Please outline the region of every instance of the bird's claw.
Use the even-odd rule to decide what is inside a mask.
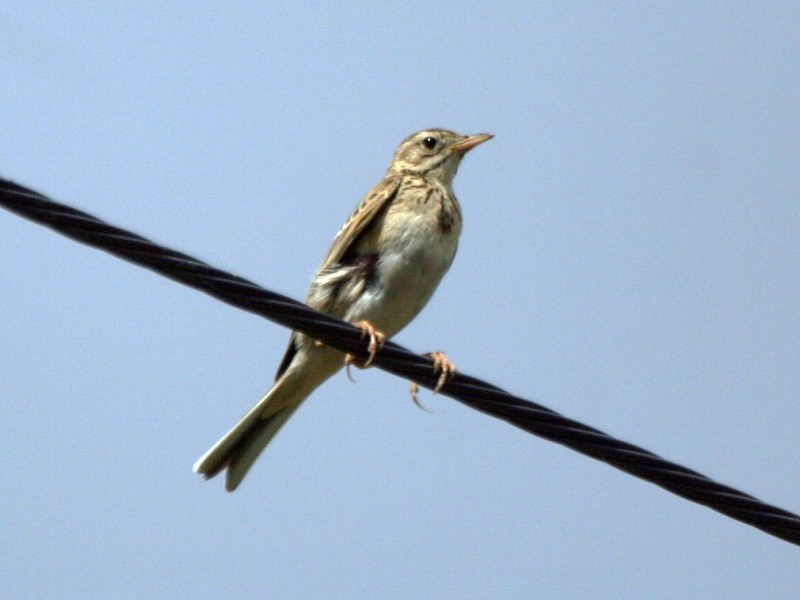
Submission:
[[[369,337],[368,352],[368,357],[362,364],[353,354],[349,353],[345,356],[345,368],[347,376],[351,381],[355,381],[351,374],[350,367],[351,363],[361,369],[365,369],[371,366],[376,354],[382,347],[386,340],[386,335],[379,331],[366,320],[352,324],[362,330],[362,338]]]
[[[444,352],[431,352],[424,355],[432,359],[434,374],[440,374],[433,392],[438,393],[445,384],[454,376],[457,371],[456,367],[447,357]],[[411,382],[410,393],[415,404],[420,408],[429,412],[420,402],[418,397],[419,387],[418,382]]]

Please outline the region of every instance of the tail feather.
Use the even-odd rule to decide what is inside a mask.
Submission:
[[[226,490],[232,492],[237,488],[257,459],[271,440],[278,432],[299,406],[299,405],[283,408],[273,415],[256,423],[245,435],[232,451],[226,464],[227,468],[225,482]]]
[[[209,479],[215,476],[227,468],[225,487],[229,491],[235,490],[266,446],[291,416],[309,393],[305,390],[299,389],[284,377],[279,379],[264,397],[221,439],[204,455],[194,464],[194,471]],[[270,414],[269,404],[279,405],[278,410]]]

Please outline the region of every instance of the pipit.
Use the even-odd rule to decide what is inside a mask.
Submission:
[[[491,138],[490,134],[464,136],[447,130],[431,129],[410,136],[400,144],[383,180],[370,191],[338,233],[328,254],[311,284],[306,301],[312,308],[355,324],[369,337],[369,357],[361,363],[298,332],[292,333],[287,351],[278,369],[274,385],[244,417],[193,466],[195,471],[210,479],[227,468],[225,486],[228,491],[235,490],[265,447],[298,407],[317,387],[347,364],[354,363],[361,367],[369,366],[384,340],[403,329],[424,307],[453,261],[462,225],[460,208],[452,189],[452,182],[462,158],[468,151]],[[434,353],[435,367],[440,374],[439,387],[452,375],[455,369],[442,353]]]

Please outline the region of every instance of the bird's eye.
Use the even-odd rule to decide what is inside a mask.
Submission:
[[[438,139],[434,137],[430,136],[423,139],[422,142],[423,145],[426,149],[431,150],[435,149],[438,143]]]

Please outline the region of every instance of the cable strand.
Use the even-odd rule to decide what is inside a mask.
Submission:
[[[111,225],[89,214],[56,202],[35,191],[0,177],[0,205],[12,212],[50,228],[70,238],[102,250],[207,294],[225,303],[260,316],[294,330],[299,330],[337,349],[363,358],[367,356],[367,342],[361,338],[361,331],[353,326],[316,311],[301,303],[263,288],[248,280],[215,268],[193,257],[156,244],[139,235]],[[664,459],[640,447],[615,439],[601,431],[568,418],[546,407],[511,394],[476,378],[458,372],[439,392],[480,412],[502,420],[522,430],[606,463],[622,471],[659,486],[668,491],[796,545],[800,545],[800,516],[763,502],[745,493],[718,483],[699,473]],[[374,359],[374,365],[402,378],[418,382],[423,387],[433,389],[438,381],[430,358],[414,354],[393,342],[387,342]]]

